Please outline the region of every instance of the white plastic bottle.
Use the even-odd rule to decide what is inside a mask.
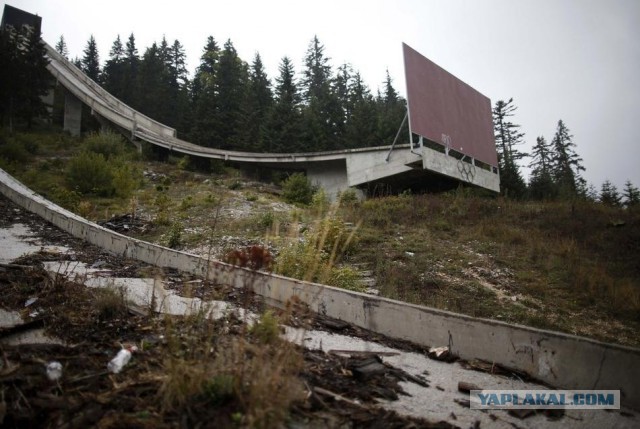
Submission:
[[[109,363],[107,367],[109,371],[115,374],[119,373],[125,365],[127,365],[131,358],[133,352],[138,350],[135,345],[126,348],[122,348],[118,353]]]

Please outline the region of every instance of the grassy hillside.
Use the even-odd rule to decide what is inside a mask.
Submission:
[[[250,176],[228,165],[170,156],[160,163],[157,156],[142,155],[118,139],[76,139],[61,135],[27,134],[10,137],[0,135],[0,165],[46,197],[95,221],[121,219],[130,235],[222,259],[233,253],[240,256],[251,246],[260,246],[268,252],[268,265],[285,274],[359,290],[364,289],[359,276],[366,277],[383,296],[481,317],[571,333],[623,344],[640,346],[640,211],[618,209],[587,202],[523,202],[477,196],[465,189],[446,194],[389,196],[358,202],[347,198],[340,207],[331,209],[320,193],[309,206],[295,206],[282,199],[278,174],[253,171]],[[99,179],[88,187],[85,182]]]

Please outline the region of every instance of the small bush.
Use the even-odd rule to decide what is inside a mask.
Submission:
[[[188,169],[190,165],[190,157],[187,155],[185,155],[177,161],[176,165],[178,169],[183,170],[183,171]]]
[[[263,229],[267,229],[272,227],[273,226],[275,221],[275,217],[273,211],[269,211],[262,213],[259,217],[258,222],[259,226]]]
[[[231,183],[228,187],[231,190],[237,190],[242,188],[242,183],[239,181],[235,180],[235,181]]]
[[[67,172],[67,180],[71,188],[83,194],[95,194],[101,196],[112,196],[115,191],[113,183],[114,174],[104,155],[91,152],[83,152],[70,160]]]
[[[359,201],[355,190],[350,188],[341,192],[339,196],[339,201],[341,206],[351,206],[357,204]]]
[[[121,164],[113,169],[113,187],[116,195],[121,198],[129,198],[133,192],[137,187],[137,182],[136,177],[137,173],[129,164]]]
[[[184,228],[181,222],[176,222],[171,225],[169,231],[165,235],[163,241],[167,247],[171,248],[175,248],[179,247],[182,243],[182,233]]]
[[[118,289],[106,288],[104,289],[100,289],[96,291],[94,305],[100,320],[110,320],[127,316],[128,309],[123,289]]]
[[[10,162],[14,162],[20,164],[24,164],[30,159],[30,155],[27,149],[21,144],[13,139],[9,139],[6,143],[0,145],[0,157]]]
[[[366,288],[362,282],[360,274],[352,268],[348,267],[339,267],[341,268],[334,267],[331,271],[330,277],[327,284],[349,290],[360,292],[364,292]]]
[[[311,183],[305,175],[301,173],[294,173],[283,182],[283,196],[286,201],[293,204],[309,205],[312,201],[313,195],[316,189],[311,184]]]
[[[186,211],[194,206],[195,204],[191,195],[189,195],[182,199],[179,208],[180,211]]]
[[[324,215],[328,210],[330,206],[330,203],[325,191],[322,187],[314,193],[312,197],[311,206],[318,215]]]
[[[274,314],[271,310],[267,310],[253,326],[251,327],[250,332],[261,344],[274,344],[279,339],[280,329],[277,317]]]
[[[76,209],[77,213],[78,214],[83,217],[86,218],[93,212],[93,206],[91,202],[86,200],[79,202]]]
[[[105,159],[109,160],[123,155],[126,149],[124,141],[120,135],[109,131],[106,132],[92,133],[84,140],[85,148],[89,151],[98,154],[102,154]]]

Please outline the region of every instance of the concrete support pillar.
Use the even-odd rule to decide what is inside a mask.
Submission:
[[[330,201],[335,201],[339,193],[349,188],[346,164],[345,160],[330,161],[311,163],[304,166],[308,177],[312,184],[322,187]]]
[[[70,93],[66,92],[65,96],[64,121],[63,130],[68,132],[74,136],[79,136],[81,132],[82,104],[80,100]]]

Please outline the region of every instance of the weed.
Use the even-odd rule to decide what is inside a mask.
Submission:
[[[282,185],[283,187],[283,196],[286,201],[293,204],[308,205],[312,202],[313,195],[316,190],[306,176],[302,173],[294,173],[285,180]]]
[[[315,213],[319,216],[324,216],[329,209],[330,205],[329,200],[324,189],[320,188],[313,194],[311,202],[311,206]]]
[[[245,267],[254,270],[264,270],[269,271],[272,269],[273,257],[268,249],[262,246],[255,245],[239,250],[233,250],[227,253],[225,257],[223,258],[225,262],[241,267]]]
[[[273,227],[275,222],[275,217],[273,211],[269,211],[262,213],[259,217],[258,222],[259,226],[264,230],[264,229],[268,229]]]
[[[255,337],[260,344],[274,344],[279,338],[280,332],[280,328],[278,319],[271,310],[268,310],[263,313],[259,320],[249,329],[249,333]]]
[[[191,208],[195,205],[193,198],[191,195],[187,195],[189,196],[184,197],[181,202],[179,208],[180,211],[186,211]]]
[[[179,222],[174,222],[171,226],[167,233],[164,235],[162,240],[165,245],[170,248],[176,248],[182,245],[182,235],[184,228],[183,224]]]
[[[85,218],[89,217],[93,211],[93,204],[89,201],[85,200],[78,202],[76,210],[79,215]]]
[[[120,289],[108,288],[95,290],[94,306],[100,320],[110,320],[127,316],[128,307],[126,302],[124,291]]]

